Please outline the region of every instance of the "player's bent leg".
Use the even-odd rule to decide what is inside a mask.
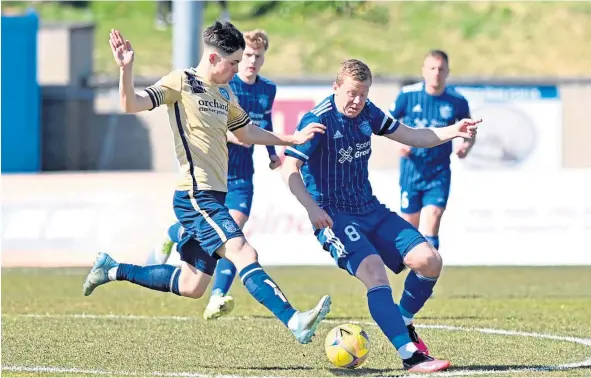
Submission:
[[[330,296],[324,296],[314,309],[304,312],[295,311],[279,287],[258,263],[258,257],[256,252],[246,241],[244,237],[236,237],[229,240],[216,251],[219,255],[232,261],[238,270],[242,282],[251,295],[274,314],[280,321],[289,328],[299,342],[303,344],[310,342],[319,324],[326,316],[330,310]]]
[[[382,331],[395,347],[403,361],[403,368],[410,371],[419,372],[433,372],[443,370],[450,366],[450,362],[436,359],[421,351],[411,339],[401,315],[400,309],[394,301],[383,261],[378,254],[370,254],[362,260],[355,273],[356,277],[364,283],[368,290],[367,294],[370,313]]]
[[[411,337],[415,343],[425,345],[417,335],[412,323],[414,317],[424,306],[427,300],[431,297],[434,288],[442,269],[442,260],[440,254],[429,243],[425,242],[412,248],[405,256],[404,262],[411,270],[408,274],[405,283],[404,289],[400,303],[403,318],[408,327]]]
[[[236,268],[229,259],[222,258],[218,263],[215,271],[214,282],[212,288],[212,296],[224,296],[228,293],[236,274]],[[240,229],[243,229],[248,219],[248,215],[238,210],[229,209],[230,214]]]
[[[127,281],[154,290],[165,292],[171,292],[179,296],[178,282],[180,273],[180,269],[173,266],[164,264],[160,265],[142,266],[131,264],[118,263],[111,257],[108,254],[100,252],[83,286],[83,294],[86,296],[90,295],[97,287],[111,281]]]
[[[403,360],[407,359],[412,357],[417,348],[412,342],[410,338],[403,320],[399,307],[394,301],[392,296],[392,292],[383,261],[378,253],[367,255],[361,262],[355,272],[355,276],[365,284],[367,291],[368,306],[372,317],[385,335],[395,347]]]
[[[180,273],[178,281],[178,291],[182,296],[195,299],[199,299],[203,296],[207,289],[211,279],[211,275],[199,270],[183,260],[181,263]]]
[[[204,312],[203,316],[205,320],[212,320],[228,314],[234,309],[234,299],[227,295],[233,282],[237,272],[236,268],[232,262],[225,258],[221,258],[218,262],[216,267],[212,289],[212,294]],[[248,215],[238,210],[229,209],[230,214],[240,229],[242,229],[248,220]],[[228,204],[228,196],[225,203]]]
[[[378,250],[385,265],[395,273],[401,272],[400,266],[406,262],[405,258],[419,245],[428,245],[424,237],[410,224],[402,219],[399,215],[384,208],[382,211],[384,214],[378,224],[373,227],[374,231],[371,237],[373,243]],[[428,348],[425,344],[418,336],[412,324],[412,319],[404,310],[402,300],[400,304],[400,309],[410,337],[420,351],[429,354]],[[414,295],[411,289],[411,295]]]

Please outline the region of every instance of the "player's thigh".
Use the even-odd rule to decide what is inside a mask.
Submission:
[[[224,206],[225,198],[225,193],[210,191],[176,191],[173,205],[175,213],[185,230],[186,234],[197,242],[199,246],[206,254],[215,259],[220,258],[215,252],[227,242],[235,238],[243,238],[243,234],[240,228],[231,216],[228,209]]]
[[[216,252],[216,254],[231,261],[239,272],[249,265],[258,261],[258,256],[256,251],[246,240],[243,236],[241,236],[229,240],[221,246],[219,248]]]
[[[371,241],[378,251],[385,265],[395,273],[400,273],[404,267],[404,259],[407,253],[412,250],[416,246],[427,242],[421,233],[411,224],[403,219],[396,213],[385,208],[380,210],[376,210],[376,217],[378,211],[383,211],[384,213],[380,221],[375,227],[373,232],[370,236]]]
[[[388,286],[390,285],[383,260],[379,254],[371,254],[361,261],[355,275],[361,281],[362,281],[368,290],[378,286]]]
[[[230,211],[231,215],[241,229],[242,229],[248,220],[251,211],[253,199],[253,187],[251,186],[243,187],[231,188],[226,196],[225,205]]]
[[[211,279],[211,274],[206,273],[185,261],[181,261],[181,270],[179,278],[179,293],[183,296],[197,299],[202,297],[206,291]],[[215,260],[212,264],[215,270]]]
[[[338,266],[355,276],[359,267],[363,260],[369,256],[378,254],[378,252],[360,228],[352,217],[346,216],[332,215],[333,227],[315,231],[316,235],[324,250],[328,251]]]

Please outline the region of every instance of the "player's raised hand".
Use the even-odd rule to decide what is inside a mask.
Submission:
[[[272,170],[273,170],[281,166],[282,163],[280,158],[276,155],[271,155],[270,158],[269,168]]]
[[[310,123],[305,127],[301,130],[297,131],[294,135],[294,139],[293,144],[296,145],[300,145],[305,143],[311,140],[317,133],[324,134],[327,127],[319,123]]]
[[[462,119],[454,125],[456,131],[457,137],[462,137],[468,139],[473,139],[476,135],[478,127],[478,124],[482,122],[482,119],[475,119],[477,120],[469,119]]]
[[[134,59],[134,52],[132,48],[131,43],[127,40],[125,40],[119,31],[113,28],[110,33],[110,37],[109,41],[111,48],[115,61],[120,68],[123,68],[130,65]]]
[[[309,218],[315,229],[319,229],[330,228],[333,226],[333,222],[330,216],[322,209],[319,206],[315,205],[311,209],[307,209]]]

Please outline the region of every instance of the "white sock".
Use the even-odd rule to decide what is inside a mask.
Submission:
[[[414,345],[415,344],[411,342],[406,344],[398,349],[398,352],[402,359],[407,359],[411,357],[412,357],[413,353],[419,349]]]
[[[115,281],[117,276],[117,272],[118,266],[111,268],[108,272],[108,276],[109,280],[114,281]]]
[[[414,318],[408,318],[403,316],[403,319],[406,326],[410,325],[411,323],[412,325],[413,319]]]

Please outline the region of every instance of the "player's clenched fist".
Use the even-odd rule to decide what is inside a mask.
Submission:
[[[330,228],[333,226],[333,221],[329,215],[322,209],[317,205],[307,209],[309,218],[315,229],[319,229]]]
[[[126,41],[118,30],[112,29],[110,33],[110,37],[109,41],[111,48],[115,61],[120,68],[124,68],[132,63],[134,59],[134,52],[132,48],[131,44],[127,39]]]
[[[478,127],[478,124],[482,122],[482,119],[472,120],[474,119],[463,119],[453,125],[456,129],[456,137],[462,137],[468,139],[473,139],[476,135]]]
[[[294,134],[294,138],[293,145],[300,145],[305,143],[309,141],[314,137],[316,133],[324,134],[326,129],[324,125],[317,123],[310,123],[305,127]]]

